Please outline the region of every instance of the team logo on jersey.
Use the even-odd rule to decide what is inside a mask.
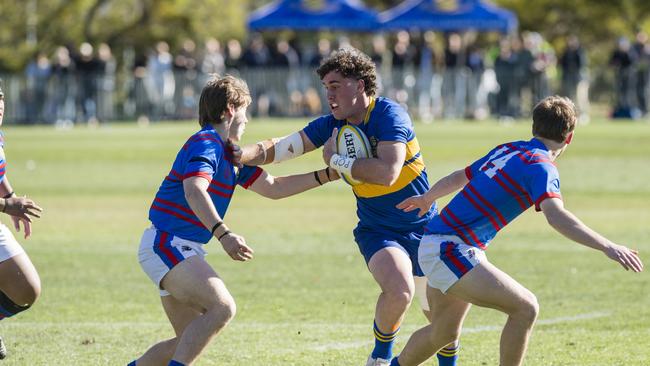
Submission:
[[[551,181],[551,185],[555,190],[559,191],[560,189],[560,183],[559,179],[553,179],[555,180]]]
[[[474,248],[470,248],[467,252],[467,256],[470,260],[471,259],[475,257],[475,250]]]
[[[184,245],[180,247],[182,248],[181,249],[183,252],[187,252],[192,251],[192,248],[188,246]]]

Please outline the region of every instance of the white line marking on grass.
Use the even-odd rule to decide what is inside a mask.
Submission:
[[[539,325],[549,325],[586,320],[601,318],[610,316],[612,314],[608,312],[596,312],[592,313],[588,313],[571,316],[539,320],[536,324]],[[311,350],[319,352],[324,352],[334,350],[341,350],[364,347],[368,346],[374,343],[374,341],[356,341],[354,342],[338,342],[320,345],[309,348]],[[482,326],[466,328],[463,328],[462,333],[477,333],[484,332],[499,331],[503,329],[503,325],[498,326],[492,325]],[[407,327],[407,329],[411,332],[419,328],[419,326]]]

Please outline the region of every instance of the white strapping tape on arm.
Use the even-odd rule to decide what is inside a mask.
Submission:
[[[275,163],[277,163],[291,159],[301,155],[304,153],[304,148],[302,138],[299,131],[292,134],[281,138],[276,141],[274,145],[275,153],[273,161]]]
[[[345,156],[337,154],[333,154],[330,160],[329,166],[334,169],[341,173],[345,174],[350,177],[352,177],[351,169],[355,159]]]

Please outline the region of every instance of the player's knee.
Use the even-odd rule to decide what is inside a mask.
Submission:
[[[229,322],[230,321],[235,317],[237,310],[236,301],[235,303],[234,299],[231,298],[223,304],[221,312],[222,312],[225,322]]]
[[[399,290],[390,292],[387,294],[391,303],[397,306],[408,307],[411,303],[414,297],[414,291],[410,291],[407,289],[401,289]]]
[[[40,296],[41,292],[41,285],[40,280],[32,283],[24,289],[19,299],[20,303],[25,304],[30,306],[33,305]]]
[[[219,329],[230,322],[234,318],[236,314],[236,303],[232,297],[228,297],[226,298],[214,303],[209,310],[212,315],[213,320],[216,328]]]
[[[539,304],[537,299],[535,295],[530,292],[528,292],[521,302],[518,307],[516,317],[521,321],[527,324],[532,326],[536,320],[539,313]]]

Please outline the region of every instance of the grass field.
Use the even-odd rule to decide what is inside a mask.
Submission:
[[[159,303],[158,293],[138,266],[136,252],[142,230],[147,226],[147,208],[181,144],[198,128],[195,123],[166,123],[145,128],[130,124],[60,130],[44,127],[5,127],[8,174],[18,194],[27,193],[45,207],[44,217],[35,224],[33,238],[21,241],[40,272],[43,284],[43,296],[30,311],[0,323],[0,332],[11,352],[4,365],[124,365],[141,354],[150,344],[173,334]],[[245,264],[229,260],[218,244],[210,243],[208,260],[223,277],[238,303],[237,318],[209,348],[197,365],[332,365],[362,365],[371,349],[374,304],[378,291],[353,241],[351,232],[356,223],[354,199],[347,185],[338,182],[287,200],[270,201],[240,189],[235,195],[226,219],[232,229],[245,236],[257,252],[254,260]],[[650,284],[648,273],[628,273],[603,255],[570,242],[548,228],[543,216],[530,210],[499,234],[488,254],[491,260],[537,294],[542,310],[529,349],[526,365],[650,365]],[[578,130],[574,144],[559,161],[565,205],[587,223],[609,237],[639,249],[646,264],[650,263],[650,124],[595,122]],[[446,123],[415,126],[432,180],[468,163],[499,142],[529,137],[530,124],[505,125],[487,123]],[[498,365],[499,330],[506,319],[496,311],[474,308],[468,317],[462,339],[461,365]],[[246,138],[248,143],[301,129],[305,121],[250,122]],[[318,152],[269,169],[275,175],[314,170],[323,165]],[[415,305],[405,320],[396,350],[400,349],[412,331],[425,323]]]

